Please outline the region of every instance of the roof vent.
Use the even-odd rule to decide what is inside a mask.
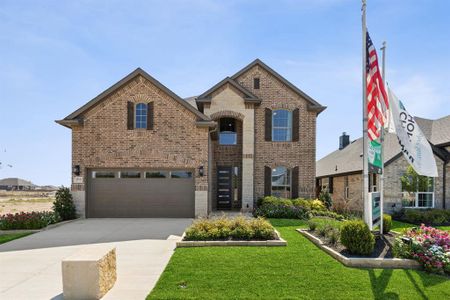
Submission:
[[[344,133],[340,136],[339,141],[339,150],[341,150],[343,149],[350,144],[350,136],[345,133],[347,132],[342,132]]]

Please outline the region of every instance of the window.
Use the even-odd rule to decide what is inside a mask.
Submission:
[[[409,170],[401,177],[402,195],[402,206],[409,208],[430,208],[434,207],[434,178],[430,177],[422,176],[418,175],[413,171]]]
[[[333,184],[333,177],[329,177],[328,186],[328,192],[332,194],[333,192],[334,187]]]
[[[224,118],[220,119],[220,124],[219,141],[220,145],[236,145],[237,143],[236,122],[236,120],[232,118]]]
[[[369,192],[377,192],[377,174],[373,173],[374,174],[369,174]]]
[[[135,128],[147,128],[147,104],[143,103],[139,103],[136,105],[135,120]]]
[[[138,171],[125,171],[118,173],[120,174],[120,178],[141,178],[141,173]]]
[[[147,171],[149,172],[145,172],[145,178],[166,178],[167,176],[166,172],[160,171]]]
[[[272,177],[271,181],[272,185],[272,190],[271,192],[272,196],[287,198],[291,198],[291,174],[290,170],[285,167],[281,166],[272,169]]]
[[[96,171],[92,172],[92,178],[115,178],[115,173],[111,171]]]
[[[260,89],[260,78],[254,78],[253,81],[254,89]]]
[[[171,178],[192,178],[192,172],[186,171],[172,171],[171,174]]]
[[[292,141],[292,113],[287,110],[274,110],[272,113],[272,141]]]
[[[344,197],[345,199],[349,199],[349,180],[348,176],[345,176],[344,179]]]

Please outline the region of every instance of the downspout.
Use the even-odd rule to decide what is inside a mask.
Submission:
[[[448,159],[444,162],[443,167],[443,208],[445,211],[446,207],[446,169],[447,169],[446,167],[449,161],[449,159]]]

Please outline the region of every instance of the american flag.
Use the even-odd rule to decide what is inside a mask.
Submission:
[[[368,134],[370,141],[375,140],[380,136],[381,128],[383,127],[386,120],[387,110],[389,108],[387,95],[378,64],[378,60],[376,50],[371,40],[368,32],[367,31],[366,40],[366,63],[367,85],[367,106],[368,128]]]

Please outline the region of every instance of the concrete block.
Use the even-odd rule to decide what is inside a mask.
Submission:
[[[63,294],[65,299],[70,300],[80,300],[101,299],[113,286],[117,278],[116,267],[116,250],[114,246],[100,245],[85,248],[62,261]]]

